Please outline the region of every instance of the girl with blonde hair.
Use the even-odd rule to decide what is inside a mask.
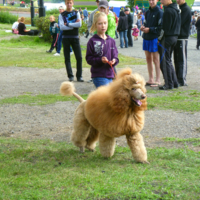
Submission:
[[[108,26],[108,19],[106,14],[101,12],[95,14],[93,19],[93,23],[90,30],[92,32],[97,32],[88,42],[87,47],[86,60],[89,65],[91,65],[91,75],[93,82],[97,89],[100,86],[109,84],[113,79],[115,75],[114,72],[114,68],[118,63],[119,62],[118,55],[117,46],[116,48],[115,40],[108,35],[106,35],[106,33]]]

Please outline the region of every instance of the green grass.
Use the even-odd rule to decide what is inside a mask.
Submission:
[[[54,54],[47,54],[45,50],[49,50],[50,46],[50,43],[44,42],[43,39],[36,36],[22,36],[18,38],[13,38],[10,40],[1,40],[0,43],[1,48],[0,49],[0,57],[9,57],[9,59],[5,59],[1,60],[0,66],[3,67],[16,66],[18,67],[49,68],[59,69],[65,67],[64,62],[64,56],[58,57],[52,55]],[[120,62],[117,67],[123,67],[127,65],[141,65],[146,63],[145,59],[141,59],[125,56],[119,54],[119,58]],[[86,47],[82,47],[83,67],[90,67],[87,63],[85,59],[86,51]],[[71,56],[72,67],[76,67],[75,62],[76,64],[75,55]],[[13,53],[11,57],[10,55],[11,50]],[[62,52],[61,50],[61,55],[63,55]]]
[[[170,149],[162,148],[148,149],[148,159],[151,164],[147,165],[138,164],[134,162],[129,148],[117,147],[114,156],[109,159],[105,159],[100,155],[98,147],[96,152],[92,153],[87,151],[83,154],[79,153],[77,148],[65,142],[57,142],[42,140],[25,140],[0,137],[0,185],[0,199],[8,199],[12,200],[25,199],[46,199],[50,200],[59,199],[92,199],[90,200],[99,199],[122,199],[172,199],[189,200],[198,199],[200,194],[199,190],[200,184],[199,180],[200,168],[199,169],[200,162],[199,153],[186,149]]]
[[[200,111],[200,92],[195,91],[191,90],[193,91],[185,91],[181,92],[174,91],[170,93],[165,93],[161,91],[157,91],[156,97],[148,97],[147,101],[148,103],[148,109],[171,109],[177,111],[192,112],[196,112]],[[58,94],[51,94],[45,95],[41,94],[37,95],[34,96],[28,93],[29,94],[22,95],[15,97],[8,98],[2,99],[0,101],[0,106],[6,104],[26,104],[31,106],[38,105],[44,105],[53,104],[60,101],[77,101],[77,99],[73,97],[64,97]],[[88,94],[86,94],[81,96],[85,99],[87,99]]]
[[[187,143],[187,142],[192,143],[193,146],[200,146],[200,138],[191,138],[183,139],[172,137],[168,137],[163,139],[166,141],[174,141],[178,142]],[[200,127],[199,127],[195,129],[198,130],[196,131],[200,132]]]

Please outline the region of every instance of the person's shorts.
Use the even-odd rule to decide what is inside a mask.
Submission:
[[[153,52],[157,52],[158,50],[158,39],[156,38],[152,40],[147,40],[143,39],[143,49],[144,51]]]

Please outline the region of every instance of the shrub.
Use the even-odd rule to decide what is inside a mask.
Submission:
[[[34,18],[34,21],[37,28],[42,31],[44,40],[46,41],[50,41],[51,40],[51,36],[49,30],[50,21],[49,19],[50,15],[47,16],[43,17],[38,18],[40,17],[38,17]],[[79,34],[81,35],[85,33],[87,29],[87,24],[83,21],[82,20],[82,25],[79,29]],[[55,20],[57,23],[58,19],[59,14],[58,16],[58,14],[54,14]]]
[[[10,14],[7,10],[6,12],[0,11],[0,23],[6,23],[11,24],[15,22],[16,20],[17,22],[18,16]]]
[[[56,9],[53,9],[46,11],[46,15],[50,15],[59,14],[59,10],[55,8]]]

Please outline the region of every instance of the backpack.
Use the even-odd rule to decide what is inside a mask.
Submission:
[[[50,33],[53,34],[57,34],[59,32],[59,28],[56,26],[59,24],[55,23],[54,24],[53,26],[50,26]]]

